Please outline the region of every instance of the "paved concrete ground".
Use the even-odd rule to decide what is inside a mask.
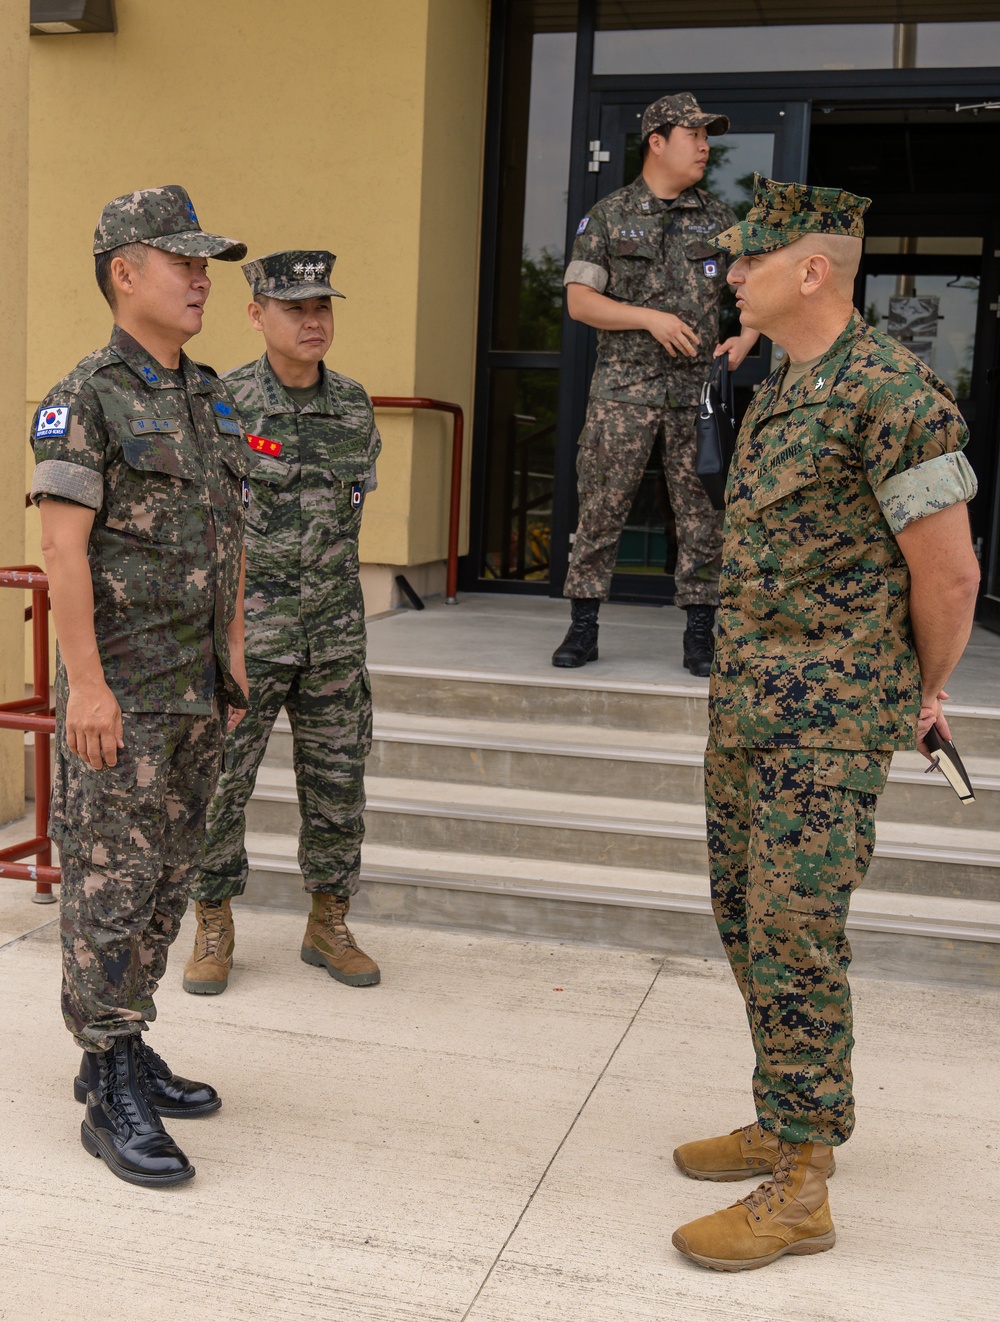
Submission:
[[[238,916],[238,970],[223,998],[191,998],[179,990],[180,968],[192,940],[189,922],[176,947],[150,1041],[176,1068],[214,1081],[225,1097],[223,1111],[202,1121],[173,1121],[172,1131],[197,1166],[197,1179],[173,1191],[150,1192],[121,1183],[81,1148],[70,1082],[78,1059],[58,1016],[58,943],[54,909],[31,905],[27,883],[0,881],[0,997],[6,1027],[0,1095],[5,1141],[0,1180],[0,1317],[6,1322],[122,1322],[148,1316],[184,1322],[282,1322],[306,1318],[358,1322],[710,1322],[751,1318],[769,1322],[984,1322],[995,1318],[1000,1272],[996,1246],[1000,993],[857,979],[859,1132],[839,1159],[832,1200],[840,1240],[832,1252],[736,1276],[712,1274],[684,1261],[668,1243],[675,1225],[732,1201],[746,1188],[687,1182],[670,1163],[675,1143],[749,1121],[750,1052],[739,998],[724,963],[399,926],[358,924],[361,939],[383,964],[384,982],[377,989],[346,989],[297,959],[303,915],[245,909]]]
[[[707,694],[709,680],[695,678],[681,666],[681,639],[687,616],[672,606],[656,607],[615,603],[602,607],[600,615],[599,661],[578,669],[555,669],[551,664],[551,653],[561,641],[569,622],[569,603],[560,599],[483,593],[460,594],[458,606],[446,606],[441,598],[430,598],[424,611],[403,610],[369,621],[369,664],[436,668],[477,674],[516,674],[563,684],[678,684]],[[1000,708],[1000,636],[977,626],[947,689],[956,704]]]

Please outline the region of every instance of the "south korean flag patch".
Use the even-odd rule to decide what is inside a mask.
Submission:
[[[714,278],[718,273],[718,265],[717,260],[713,258],[704,260],[704,273],[707,278]]]
[[[584,233],[588,226],[590,217],[587,215],[582,218],[578,225],[576,233],[578,237]]]
[[[70,408],[66,406],[44,407],[39,411],[35,434],[36,439],[41,439],[66,436],[68,428]]]

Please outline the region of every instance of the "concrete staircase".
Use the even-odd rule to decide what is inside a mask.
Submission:
[[[353,906],[358,914],[714,956],[721,953],[710,912],[701,774],[707,719],[707,686],[598,682],[578,672],[550,677],[480,676],[388,665],[371,667],[376,713],[374,746],[367,770],[368,811],[362,889]],[[918,755],[897,755],[880,809],[876,855],[866,884],[852,902],[851,932],[858,972],[1000,984],[1000,710],[952,707],[948,717],[977,789],[977,804],[964,808],[938,772],[926,776]],[[297,810],[289,728],[281,717],[248,810],[249,902],[299,908],[305,905],[296,859]]]

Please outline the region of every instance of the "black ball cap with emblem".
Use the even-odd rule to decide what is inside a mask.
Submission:
[[[254,298],[260,296],[288,301],[322,297],[346,297],[330,286],[330,279],[336,256],[327,250],[284,250],[244,263],[242,267]]]

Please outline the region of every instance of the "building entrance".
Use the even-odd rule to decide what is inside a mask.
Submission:
[[[562,594],[577,516],[575,463],[595,353],[595,333],[565,316],[561,281],[579,219],[596,202],[639,173],[638,129],[644,107],[663,94],[691,90],[705,109],[729,115],[732,132],[712,141],[713,157],[703,185],[745,215],[755,169],[777,178],[843,187],[874,198],[856,302],[878,325],[911,345],[955,391],[972,433],[969,454],[981,488],[969,511],[985,577],[980,621],[1000,630],[1000,517],[997,474],[1000,275],[1000,190],[988,167],[1000,146],[1000,59],[976,68],[970,33],[1000,38],[1000,24],[941,24],[966,42],[944,52],[957,67],[916,67],[902,28],[873,23],[829,29],[714,29],[685,37],[680,28],[629,32],[594,0],[557,10],[510,0],[509,40],[494,47],[505,52],[492,88],[494,163],[486,179],[481,331],[474,454],[472,545],[462,578],[465,589]],[[622,539],[612,590],[615,600],[672,601],[670,511],[661,474],[648,471]],[[736,376],[738,409],[777,361],[772,345],[763,343]],[[770,73],[746,62],[747,44],[781,37]],[[943,37],[920,28],[923,58],[937,61]],[[705,60],[729,52],[714,74]]]

